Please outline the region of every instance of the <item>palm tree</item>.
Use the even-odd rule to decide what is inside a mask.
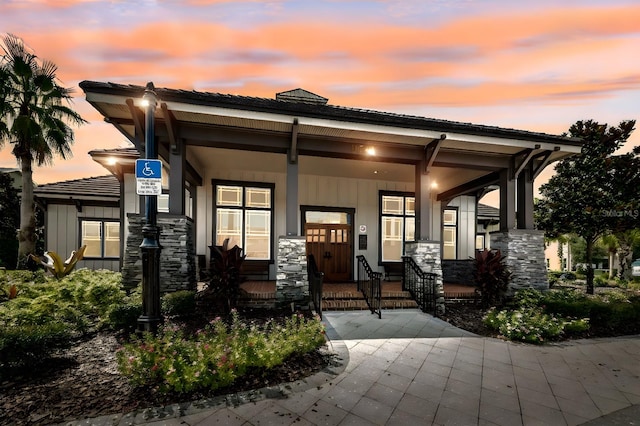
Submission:
[[[31,50],[26,47],[22,39],[9,33],[2,37],[3,54],[0,58],[0,149],[7,142],[13,146],[12,152],[21,167],[22,175],[22,184],[18,257],[18,269],[26,268],[27,256],[35,251],[36,231],[33,191],[32,170],[33,162],[38,166],[52,163],[54,154],[58,154],[64,159],[71,155],[71,145],[74,139],[74,133],[69,124],[78,125],[85,123],[80,115],[67,106],[71,101],[71,89],[61,86],[56,75],[57,67],[54,63],[45,60],[41,61]]]
[[[619,248],[620,248],[619,242],[614,234],[608,234],[601,237],[601,242],[607,250],[609,258],[609,269],[608,278],[611,279],[613,278],[614,261]]]

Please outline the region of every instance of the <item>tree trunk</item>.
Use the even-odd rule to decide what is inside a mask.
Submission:
[[[20,229],[18,233],[18,243],[19,241],[18,254],[17,269],[27,269],[28,263],[28,254],[35,254],[36,230],[33,191],[32,168],[32,160],[29,154],[19,158],[22,174],[22,185],[20,215]]]
[[[585,253],[587,268],[586,282],[587,286],[587,294],[594,295],[594,271],[592,265],[592,261],[594,241],[592,238],[586,238],[586,255]]]
[[[613,264],[615,260],[615,252],[610,250],[609,253],[609,267],[608,278],[611,279],[612,279],[614,274],[613,273],[614,266]]]
[[[632,247],[625,242],[621,240],[619,252],[619,267],[618,276],[623,280],[631,280],[631,270],[630,265],[633,258]]]

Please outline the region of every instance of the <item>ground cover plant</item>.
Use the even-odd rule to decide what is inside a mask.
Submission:
[[[314,350],[325,344],[324,327],[318,317],[306,318],[301,314],[294,314],[281,321],[269,321],[261,325],[247,323],[239,318],[238,313],[234,310],[228,323],[221,318],[216,318],[204,327],[189,335],[182,329],[174,325],[162,328],[157,335],[147,334],[124,345],[117,355],[119,370],[135,385],[157,386],[161,391],[186,392],[205,389],[218,389],[229,385],[252,368],[260,368],[269,369],[281,364],[294,353],[303,354]]]
[[[555,340],[596,335],[620,335],[640,332],[640,296],[614,291],[601,292],[595,295],[588,295],[581,290],[562,288],[543,292],[531,289],[519,290],[509,305],[503,309],[492,308],[487,311],[482,322],[491,330],[497,332],[503,337],[511,340],[537,344]]]
[[[324,343],[323,324],[309,313],[292,315],[291,311],[239,309],[227,318],[208,315],[196,303],[195,292],[181,291],[163,297],[162,306],[165,324],[161,334],[138,336],[132,332],[142,309],[139,288],[129,293],[122,290],[120,274],[108,271],[90,271],[82,268],[59,281],[41,271],[0,271],[0,288],[16,297],[0,299],[0,424],[49,424],[113,413],[127,412],[142,408],[196,400],[298,380],[316,372],[331,363],[332,356],[319,348]]]
[[[53,350],[67,346],[72,339],[97,330],[105,325],[111,308],[124,300],[127,294],[121,289],[120,275],[109,271],[97,272],[84,269],[76,272],[60,280],[52,279],[44,275],[42,271],[32,272],[26,271],[14,272],[4,271],[0,272],[0,285],[5,293],[13,295],[0,303],[0,379],[18,371],[23,368],[31,368],[36,364],[46,361]]]

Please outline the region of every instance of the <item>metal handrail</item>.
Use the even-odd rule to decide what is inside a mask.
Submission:
[[[436,286],[436,282],[437,274],[423,271],[411,256],[403,256],[403,274],[402,281],[403,291],[408,291],[412,296],[423,312],[437,315],[436,304],[437,297]]]
[[[357,255],[358,265],[358,270],[357,281],[358,291],[361,291],[369,308],[374,315],[376,312],[381,320],[381,286],[382,274],[378,272],[374,272],[369,265],[366,259],[363,255]]]
[[[316,312],[322,320],[322,305],[323,283],[324,272],[319,272],[313,254],[309,254],[307,257],[307,271],[308,275],[310,296]]]

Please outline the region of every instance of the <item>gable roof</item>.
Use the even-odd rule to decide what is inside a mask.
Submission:
[[[120,197],[120,183],[114,175],[107,175],[109,176],[92,177],[51,183],[40,185],[34,189],[34,195],[42,199],[98,199],[113,200],[118,201]]]

